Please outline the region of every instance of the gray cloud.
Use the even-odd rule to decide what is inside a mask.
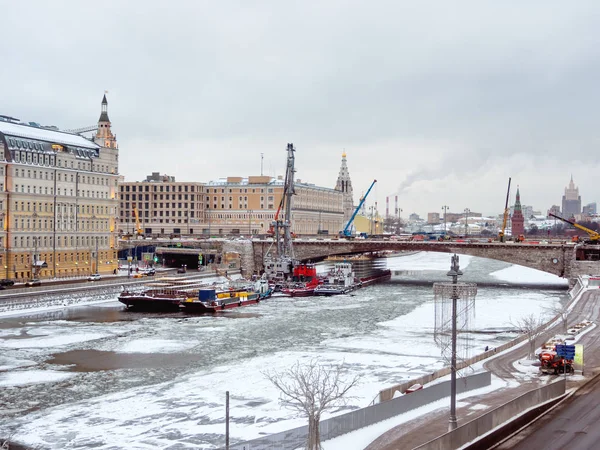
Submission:
[[[558,202],[572,171],[585,202],[596,200],[598,191],[592,175],[599,164],[592,156],[598,144],[595,122],[599,94],[595,84],[600,72],[597,23],[600,7],[593,0],[570,4],[554,1],[486,3],[472,0],[457,3],[385,1],[367,2],[333,0],[319,3],[268,1],[175,1],[168,4],[154,0],[121,2],[109,0],[100,4],[72,1],[5,2],[2,49],[3,60],[0,81],[4,87],[1,113],[70,129],[95,123],[103,90],[109,89],[109,113],[121,145],[121,170],[128,179],[140,179],[152,171],[161,170],[182,179],[205,181],[224,175],[259,173],[261,151],[274,172],[283,173],[286,142],[297,144],[299,178],[332,187],[337,176],[342,148],[346,148],[355,188],[359,191],[375,177],[379,180],[375,198],[383,205],[385,195],[401,194],[404,211],[436,211],[450,194],[458,204],[490,213],[502,211],[505,180],[511,174],[522,186],[524,201],[542,210]]]

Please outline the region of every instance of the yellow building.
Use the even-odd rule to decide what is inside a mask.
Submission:
[[[119,188],[121,197],[120,230],[121,235],[129,234],[137,227],[132,205],[137,203],[140,225],[146,235],[160,236],[169,235],[202,236],[237,235],[245,236],[266,234],[275,217],[283,194],[284,182],[282,177],[274,178],[267,176],[229,177],[206,183],[194,182],[176,182],[173,177],[161,176],[154,174],[142,182],[121,182]],[[343,228],[343,193],[334,189],[315,186],[298,180],[295,184],[295,193],[292,202],[292,231],[299,235],[316,235],[322,233],[336,234]]]
[[[116,236],[118,157],[118,146],[108,118],[106,97],[104,97],[97,132],[93,141],[78,135],[60,131],[55,127],[42,127],[36,123],[22,124],[16,119],[4,116],[0,117],[0,173],[3,181],[0,185],[0,203],[2,230],[0,237],[0,268],[4,269],[0,277],[20,280],[24,279],[84,275],[95,273],[110,273],[117,267]]]

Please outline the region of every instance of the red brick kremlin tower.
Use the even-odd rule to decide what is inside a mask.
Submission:
[[[522,205],[521,207],[519,188],[517,188],[516,201],[514,207],[514,211],[511,220],[512,233],[512,237],[515,238],[524,233],[524,218],[522,212]]]

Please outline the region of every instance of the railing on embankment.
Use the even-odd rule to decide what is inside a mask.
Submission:
[[[393,398],[396,391],[404,393],[409,386],[416,384],[420,384],[425,385],[436,379],[443,377],[450,374],[450,368],[446,367],[434,372],[418,377],[388,388],[384,389],[379,392],[379,402],[383,402],[388,401]],[[503,351],[513,347],[527,340],[527,335],[524,334],[516,338],[495,348],[482,353],[457,363],[457,370],[463,369],[475,363],[494,356]],[[571,298],[571,302],[574,301],[581,292],[587,285],[586,280],[579,277],[575,285],[569,292]],[[557,314],[551,319],[539,327],[538,330],[544,330],[557,321],[561,320],[561,315]]]
[[[473,420],[441,436],[418,447],[414,450],[441,450],[458,449],[497,428],[512,421],[519,421],[521,415],[533,407],[544,405],[548,408],[565,394],[566,382],[563,378],[555,382],[537,389],[532,390]],[[478,448],[487,449],[496,440],[496,436],[490,436],[487,442],[487,435],[467,448]],[[539,415],[540,411],[532,411],[532,413]],[[503,432],[499,428],[498,433]],[[532,419],[528,418],[527,423]]]
[[[384,403],[378,404],[355,410],[345,414],[320,421],[320,440],[325,441],[410,411],[444,398],[450,396],[450,381],[445,381],[400,397]],[[308,434],[308,425],[290,430],[244,442],[230,445],[230,450],[263,450],[267,449],[290,450],[305,446]],[[483,372],[459,379],[456,387],[458,394],[491,385],[491,372]]]

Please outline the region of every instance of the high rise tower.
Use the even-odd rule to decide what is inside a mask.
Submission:
[[[346,155],[345,150],[342,154],[342,161],[336,185],[335,189],[344,193],[343,198],[344,220],[345,224],[350,218],[354,211],[353,194],[353,190],[349,172],[347,165]]]
[[[95,143],[103,147],[108,148],[117,149],[118,147],[116,137],[111,130],[111,123],[108,116],[107,109],[107,103],[106,94],[105,94],[102,101],[101,106],[101,114],[98,123],[98,127],[97,132],[95,138]]]
[[[578,187],[577,189],[574,184],[572,174],[569,184],[565,189],[565,193],[562,198],[562,216],[566,218],[570,218],[577,215],[581,214],[581,198],[579,195]]]
[[[511,219],[512,229],[512,233],[513,239],[524,233],[524,217],[522,213],[522,206],[520,200],[520,195],[519,188],[517,188],[516,199],[514,207],[514,211]]]

